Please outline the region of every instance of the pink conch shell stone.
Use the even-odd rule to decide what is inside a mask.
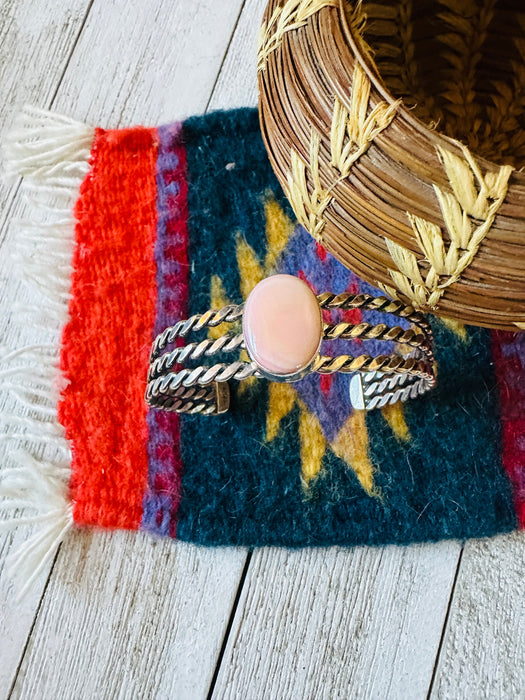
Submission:
[[[308,367],[318,352],[322,335],[322,321],[321,312],[316,297],[305,282],[290,275],[280,274],[266,278],[253,289],[246,302],[243,317],[243,330],[246,348],[250,357],[266,372],[277,375],[291,375],[299,372]]]

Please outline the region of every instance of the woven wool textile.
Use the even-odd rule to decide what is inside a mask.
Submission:
[[[63,379],[57,414],[71,450],[67,496],[75,526],[134,529],[208,545],[342,545],[398,543],[494,535],[525,525],[525,335],[490,331],[435,321],[438,386],[428,396],[367,414],[350,408],[349,377],[312,375],[293,385],[254,380],[232,385],[231,412],[219,417],[179,416],[145,407],[144,397],[149,352],[154,335],[190,314],[243,301],[257,282],[273,272],[288,272],[305,280],[314,291],[380,293],[332,258],[296,221],[266,159],[255,109],[215,113],[155,129],[94,130],[89,165],[74,208],[75,226],[68,315],[61,333],[60,370]],[[383,315],[366,311],[334,312],[334,320],[381,322]],[[361,341],[328,341],[328,353],[364,353]],[[364,341],[371,353],[393,350],[387,343]]]

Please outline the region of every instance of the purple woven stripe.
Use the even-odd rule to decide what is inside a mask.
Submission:
[[[176,123],[158,128],[159,140],[157,166],[157,208],[158,218],[155,257],[157,269],[157,312],[154,332],[155,336],[166,328],[187,315],[188,273],[187,244],[187,195],[185,150],[180,140],[181,124]],[[144,497],[144,508],[141,528],[153,533],[176,537],[176,516],[179,501],[182,465],[179,447],[180,428],[178,415],[152,409],[148,412],[147,421],[149,431],[148,452],[148,487]]]

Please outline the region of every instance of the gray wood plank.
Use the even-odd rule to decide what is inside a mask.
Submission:
[[[66,112],[74,118],[110,128],[140,123],[154,126],[204,112],[212,92],[244,0],[158,0],[148,3],[133,0],[124,7],[121,0],[96,0],[77,47],[71,59],[54,107]]]
[[[91,0],[50,0],[46,3],[36,3],[32,0],[3,0],[0,6],[0,133],[4,133],[12,118],[14,110],[26,102],[35,102],[48,107],[58,84],[83,21]],[[15,190],[0,183],[0,229],[4,228],[5,215]]]
[[[243,7],[242,11],[219,77],[207,109],[219,109],[239,107],[256,106],[258,94],[256,64],[257,42],[258,34],[267,0],[246,0]]]
[[[155,541],[142,534],[118,532],[108,536],[88,531],[74,535],[64,546],[56,565],[14,689],[13,698],[48,698],[68,700],[72,698],[122,699],[141,698],[205,698],[229,615],[232,595],[236,590],[244,556],[242,552],[205,549],[164,540]]]
[[[291,551],[263,549],[253,555],[215,688],[214,697],[255,699],[286,698],[397,698],[401,699],[426,697],[438,648],[460,547],[457,542],[422,546]]]
[[[525,698],[525,532],[488,540],[472,541],[465,545],[431,696],[435,698],[480,699],[489,698]]]

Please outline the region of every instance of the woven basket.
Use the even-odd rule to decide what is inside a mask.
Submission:
[[[263,20],[258,55],[261,125],[270,159],[300,222],[339,260],[390,295],[422,309],[466,323],[509,330],[525,329],[525,174],[519,170],[525,163],[525,6],[519,0],[434,0],[378,0],[358,6],[348,0],[270,0]]]

